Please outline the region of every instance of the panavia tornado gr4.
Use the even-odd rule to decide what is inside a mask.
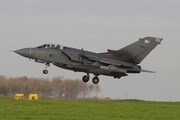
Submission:
[[[98,76],[101,75],[111,76],[115,78],[120,78],[128,75],[128,73],[133,73],[148,72],[153,73],[153,71],[143,70],[139,65],[144,58],[159,44],[160,44],[163,39],[162,38],[150,37],[144,37],[146,38],[141,38],[137,41],[121,49],[117,50],[112,50],[108,49],[107,52],[101,53],[97,53],[86,51],[82,49],[78,49],[64,46],[60,45],[50,44],[45,44],[37,47],[20,49],[15,51],[14,52],[28,58],[36,60],[34,61],[36,62],[45,64],[45,68],[43,71],[44,75],[48,73],[47,67],[51,64],[52,64],[58,67],[70,70],[77,72],[84,72],[87,74],[82,77],[83,82],[88,82],[90,78],[90,73],[94,74],[95,77],[93,77],[92,81],[94,84],[98,84],[99,80]]]

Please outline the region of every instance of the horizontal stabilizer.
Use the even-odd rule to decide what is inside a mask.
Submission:
[[[127,73],[138,73],[143,72],[152,73],[156,73],[156,72],[142,69],[138,70],[139,69],[126,69],[127,71]]]
[[[141,69],[141,72],[153,73],[157,73],[156,72],[147,70]]]

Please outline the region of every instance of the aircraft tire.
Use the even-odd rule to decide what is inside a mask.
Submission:
[[[44,75],[45,74],[48,74],[48,70],[43,70]]]
[[[85,77],[84,75],[82,79],[84,83],[85,81],[85,83],[89,81],[89,78],[86,74]]]
[[[92,81],[94,84],[98,84],[99,82],[99,78],[98,77],[94,77],[92,80]]]

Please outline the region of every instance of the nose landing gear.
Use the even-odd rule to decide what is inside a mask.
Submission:
[[[50,63],[46,63],[45,65],[45,69],[43,71],[44,74],[48,74],[47,66],[48,68],[50,65]]]
[[[44,75],[45,74],[48,74],[48,70],[43,70]]]

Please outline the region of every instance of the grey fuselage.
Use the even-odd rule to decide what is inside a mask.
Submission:
[[[83,79],[86,83],[89,79],[89,73],[92,73],[96,76],[93,80],[96,85],[99,81],[97,77],[99,75],[103,75],[112,76],[115,78],[120,78],[124,76],[127,76],[127,73],[140,73],[141,71],[145,72],[149,72],[153,73],[152,71],[144,70],[143,71],[139,65],[144,58],[159,44],[161,43],[162,39],[163,38],[150,37],[146,37],[144,38],[139,39],[139,41],[133,43],[121,49],[117,50],[108,50],[108,52],[101,53],[97,53],[86,51],[82,49],[76,49],[74,48],[57,45],[51,44],[46,44],[38,47],[32,48],[26,48],[14,51],[17,53],[23,56],[28,58],[33,59],[37,62],[46,64],[46,66],[51,64],[49,63],[51,63],[56,66],[62,68],[75,71],[76,72],[84,72],[88,74]],[[45,72],[43,71],[46,75],[47,73],[47,69]]]
[[[58,48],[58,49],[49,45],[51,47],[46,48],[41,46],[40,47],[32,48],[25,48],[18,51],[28,51],[23,53],[27,53],[25,54],[19,54],[21,55],[28,58],[35,59],[36,62],[43,63],[51,63],[56,66],[66,69],[76,71],[74,72],[79,72],[92,73],[97,76],[99,75],[103,75],[112,76],[115,78],[119,78],[123,76],[127,76],[126,72],[127,73],[139,73],[140,71],[140,66],[136,65],[136,64],[124,62],[119,60],[114,60],[107,57],[112,57],[104,53],[95,53],[73,48],[67,47]],[[132,68],[132,72],[131,70]]]

